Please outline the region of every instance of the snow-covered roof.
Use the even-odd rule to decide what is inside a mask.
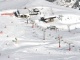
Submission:
[[[19,9],[20,14],[29,14],[29,10],[27,9]]]

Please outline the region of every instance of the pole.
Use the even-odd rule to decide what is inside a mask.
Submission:
[[[43,31],[43,40],[45,40],[45,28]]]
[[[27,25],[28,23],[28,17],[27,19]]]
[[[61,47],[60,42],[60,37],[58,37],[59,41],[59,49]]]
[[[69,51],[71,51],[71,44],[69,42]]]
[[[70,25],[68,25],[68,30],[70,33]]]
[[[59,44],[59,49],[61,46],[61,41],[62,37],[60,36],[58,36]]]

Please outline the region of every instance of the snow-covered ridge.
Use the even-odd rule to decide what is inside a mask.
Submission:
[[[57,0],[52,3],[62,6],[73,8],[78,9],[80,8],[80,1],[78,0]]]

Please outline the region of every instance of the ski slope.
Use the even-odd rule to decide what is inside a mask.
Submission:
[[[24,6],[32,0],[12,0],[14,1],[10,0],[2,0],[5,2],[0,2],[0,10],[1,10],[14,9],[23,8],[23,6]]]
[[[9,1],[1,2],[0,9],[1,10],[3,11],[0,11],[0,14],[3,13],[9,13],[13,12],[17,9],[23,12],[23,13],[27,12],[20,8],[28,7],[26,8],[30,9],[37,8],[40,10],[41,14],[39,14],[36,16],[30,16],[29,18],[29,22],[27,25],[27,19],[25,18],[18,18],[14,16],[2,16],[0,15],[0,43],[1,41],[0,46],[0,60],[73,60],[77,59],[75,60],[80,60],[80,36],[79,38],[80,34],[80,22],[79,24],[80,20],[80,12],[77,10],[76,10],[69,8],[61,7],[53,4],[44,0],[34,0],[34,2],[31,0],[26,1],[28,0],[21,1],[23,0],[19,0],[15,1],[17,0],[10,1],[12,0],[7,0]],[[47,23],[43,23],[45,22],[39,21],[39,20],[41,16],[47,17],[50,16],[54,16],[54,15],[58,17],[55,20],[55,22]],[[59,29],[57,30],[53,30],[55,29],[49,30],[51,29],[46,29],[44,33],[44,28],[44,27],[48,27],[49,26],[55,26]],[[31,23],[31,21],[32,19],[35,23],[34,28],[33,25]],[[59,45],[59,39],[57,38],[60,38],[60,48]],[[70,28],[70,33],[69,30],[68,25],[71,25],[69,26]],[[44,39],[44,35],[45,33],[45,41]],[[69,49],[69,45],[70,43],[70,47]],[[16,2],[15,3],[15,4],[12,3]],[[4,2],[5,4],[3,4]],[[14,5],[11,5],[12,4]],[[6,5],[6,8],[5,6]]]

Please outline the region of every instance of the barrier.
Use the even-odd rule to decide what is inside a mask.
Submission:
[[[15,14],[13,13],[3,13],[0,15],[4,16],[2,15],[7,15],[11,16]]]

